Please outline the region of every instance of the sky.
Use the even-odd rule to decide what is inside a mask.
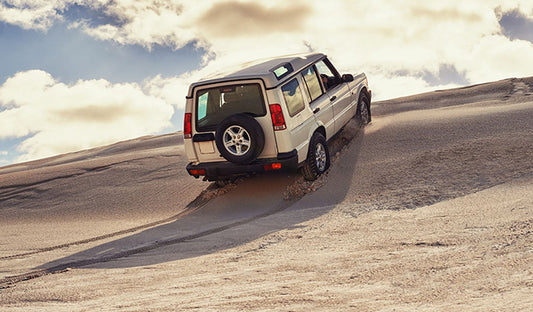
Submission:
[[[182,130],[183,112],[188,85],[214,72],[258,58],[314,51],[326,53],[341,73],[367,73],[374,100],[382,100],[441,89],[445,89],[515,77],[533,76],[533,0],[333,0],[329,1],[317,0],[194,0],[0,0],[0,166],[32,160],[113,143],[142,136],[169,133]]]

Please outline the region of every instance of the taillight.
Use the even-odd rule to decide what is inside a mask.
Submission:
[[[189,171],[190,175],[195,176],[206,175],[206,170],[204,169],[190,169]]]
[[[185,113],[184,122],[184,137],[185,139],[189,139],[192,138],[192,114],[190,113]]]
[[[271,164],[266,164],[263,166],[265,171],[276,170],[280,170],[282,167],[281,163],[269,163]]]
[[[286,126],[284,118],[283,113],[279,104],[271,104],[269,105],[272,119],[272,122],[274,130],[285,130]]]

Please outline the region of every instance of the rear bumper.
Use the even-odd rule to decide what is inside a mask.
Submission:
[[[298,155],[296,150],[290,151],[292,152],[278,154],[278,158],[262,159],[258,159],[250,164],[243,165],[232,163],[227,161],[223,162],[216,162],[195,164],[189,163],[186,167],[188,173],[196,178],[201,176],[205,176],[205,180],[211,181],[228,179],[236,176],[250,174],[259,173],[268,171],[293,170],[298,167]]]

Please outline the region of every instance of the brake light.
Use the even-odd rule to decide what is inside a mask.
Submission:
[[[284,130],[287,128],[285,122],[282,110],[280,104],[269,104],[272,120],[274,130],[278,131],[279,130]]]
[[[185,113],[184,122],[184,137],[185,139],[189,139],[192,138],[192,114],[190,113]]]
[[[206,170],[204,169],[190,169],[189,171],[190,175],[195,176],[204,175],[206,174]]]
[[[281,163],[273,163],[269,164],[265,164],[264,166],[264,170],[267,171],[274,170],[278,170],[282,168],[282,167]]]

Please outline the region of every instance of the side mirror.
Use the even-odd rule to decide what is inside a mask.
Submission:
[[[343,75],[342,76],[342,81],[345,82],[350,82],[354,81],[354,79],[353,75],[349,74],[345,74]]]

